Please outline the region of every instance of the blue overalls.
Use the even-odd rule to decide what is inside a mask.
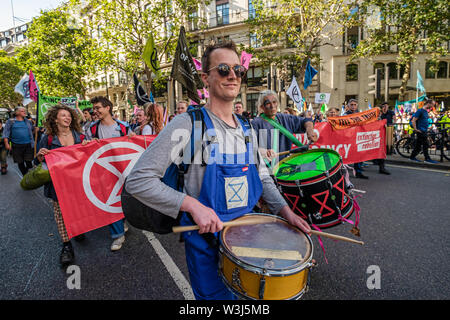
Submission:
[[[262,184],[255,164],[253,160],[253,150],[250,137],[251,133],[250,127],[240,119],[246,141],[246,152],[242,154],[224,154],[220,153],[213,124],[206,110],[202,108],[207,135],[211,137],[210,150],[210,156],[206,168],[198,200],[204,205],[213,209],[222,221],[226,222],[251,212],[262,194]],[[189,271],[192,289],[197,300],[231,300],[236,298],[222,281],[218,272],[218,248],[211,248],[204,238],[196,231],[184,232],[185,247],[187,264]],[[185,212],[180,221],[180,225],[193,225],[190,219]]]

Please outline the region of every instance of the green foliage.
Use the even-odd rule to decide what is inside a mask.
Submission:
[[[43,11],[40,16],[34,19],[27,33],[29,44],[23,47],[18,51],[17,58],[20,65],[26,70],[32,69],[40,88],[41,92],[47,95],[64,96],[72,96],[76,94],[80,94],[84,96],[87,84],[85,78],[89,75],[93,73],[99,64],[99,55],[95,45],[90,38],[86,28],[79,26],[74,26],[70,15],[65,8],[59,8],[51,11]]]
[[[131,0],[70,0],[70,6],[74,8],[81,8],[80,12],[89,19],[89,28],[96,35],[100,29],[101,37],[95,37],[100,46],[107,52],[114,52],[115,56],[105,62],[110,70],[122,70],[131,75],[135,72],[144,71],[150,79],[150,72],[143,62],[142,54],[149,35],[153,34],[160,62],[163,55],[171,57],[175,51],[180,26],[184,24],[190,12],[195,10],[205,1],[197,0],[155,0],[151,1]]]
[[[266,0],[253,0],[253,5],[256,13],[248,19],[249,33],[256,35],[259,46],[255,48],[245,48],[245,50],[254,54],[263,66],[273,65],[282,70],[289,66],[294,68],[300,87],[308,59],[312,61],[313,65],[319,63],[318,48],[325,45],[332,45],[329,41],[336,35],[340,34],[355,21],[351,17],[349,8],[344,0],[285,0],[273,1],[270,6]]]
[[[372,57],[381,54],[388,53],[391,46],[395,46],[398,52],[397,63],[409,70],[411,64],[421,52],[429,53],[432,60],[436,66],[439,57],[448,55],[448,44],[450,32],[449,23],[450,14],[448,1],[444,0],[364,0],[360,2],[359,16],[361,25],[366,25],[367,19],[371,17],[376,10],[381,14],[378,18],[380,23],[376,28],[368,29],[368,37],[360,42],[353,55],[352,59]],[[407,82],[409,78],[409,72],[406,72],[402,82],[401,94],[405,91]]]
[[[0,53],[0,106],[8,106],[13,107],[22,101],[22,96],[14,91],[16,85],[20,80],[24,73],[25,73],[23,69],[18,66],[17,62],[15,57],[8,56],[5,52],[1,50]]]

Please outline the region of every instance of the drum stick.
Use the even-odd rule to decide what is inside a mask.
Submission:
[[[363,245],[364,245],[364,242],[341,236],[333,234],[321,232],[313,230],[311,230],[311,234],[319,236],[327,237],[332,239],[344,241],[358,244]]]
[[[303,146],[286,151],[278,153],[275,155],[276,157],[289,154],[305,152],[306,151],[309,149],[309,145],[304,145],[306,146]]]
[[[266,216],[263,220],[258,217],[251,217],[246,219],[238,220],[233,220],[228,222],[224,222],[223,225],[225,227],[230,227],[239,226],[250,225],[268,223],[272,222],[276,222],[278,220],[275,218],[268,219]],[[197,225],[193,225],[189,226],[176,226],[171,229],[175,233],[190,231],[199,230],[199,226]]]
[[[227,222],[223,223],[223,226],[226,227],[240,226],[249,225],[269,223],[277,222],[279,220],[276,218],[268,218],[266,215],[264,218],[256,217],[250,217],[245,219],[239,220],[234,220]],[[343,241],[364,245],[364,242],[356,240],[350,238],[337,235],[311,230],[310,233],[318,236],[321,236]],[[190,226],[176,226],[171,229],[175,233],[190,231],[199,230],[199,225],[192,225]]]

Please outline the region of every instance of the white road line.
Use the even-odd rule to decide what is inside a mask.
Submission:
[[[390,164],[386,164],[386,166],[402,168],[407,169],[418,170],[422,171],[426,171],[442,173],[450,173],[450,170],[440,169],[436,169],[422,168],[410,166],[406,166]]]
[[[186,300],[195,300],[195,298],[191,288],[190,284],[179,269],[170,256],[152,232],[146,231],[144,229],[143,233],[147,238],[150,243],[158,255],[178,287],[181,291]]]

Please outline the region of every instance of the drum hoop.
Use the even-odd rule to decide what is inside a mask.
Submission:
[[[342,166],[343,163],[341,155],[339,153],[332,149],[322,148],[318,148],[316,149],[309,149],[308,151],[301,153],[302,154],[315,152],[319,151],[333,153],[339,156],[339,161],[329,170],[330,174],[329,175],[330,177],[336,173]],[[278,162],[273,169],[273,175],[276,180],[287,181],[301,181],[303,180],[301,179],[299,180],[286,180],[277,178],[275,173],[283,163],[288,161],[291,159],[296,157],[300,155],[300,154],[294,154],[292,155],[287,157]],[[302,179],[304,180],[307,180],[315,178],[320,177],[323,175],[325,175],[324,179],[327,178],[325,172],[324,172],[316,176],[307,179]],[[318,180],[320,181],[314,181],[303,184],[301,185],[310,185],[318,182],[323,180],[323,179]],[[296,185],[295,183],[292,185]]]
[[[229,284],[223,273],[220,273],[220,276],[223,282],[229,290],[233,292],[239,299],[248,300],[258,300],[258,299],[248,296],[237,290],[236,289],[236,288]],[[304,294],[307,290],[308,289],[308,285],[307,283],[303,289],[298,293],[291,297],[284,300],[299,300]]]
[[[267,216],[278,219],[285,222],[290,226],[300,231],[307,239],[310,245],[308,252],[307,250],[308,258],[301,262],[297,263],[298,266],[290,268],[279,269],[275,269],[263,268],[243,261],[237,258],[224,244],[224,232],[223,232],[226,228],[220,232],[220,238],[219,236],[220,244],[219,251],[224,254],[234,263],[245,270],[258,274],[263,275],[275,277],[280,276],[293,275],[300,272],[309,267],[313,256],[313,243],[309,235],[300,230],[298,227],[289,224],[287,220],[279,216],[274,215],[265,213],[251,213],[243,215],[244,216],[259,215],[263,216]]]
[[[287,180],[276,178],[277,183],[284,186],[297,186],[299,185],[295,182],[299,182],[300,187],[301,186],[307,186],[322,182],[323,181],[333,176],[340,170],[342,166],[342,162],[340,162],[334,166],[327,177],[325,173],[320,174],[315,177],[312,178],[316,179],[308,182],[301,182],[304,180]]]

